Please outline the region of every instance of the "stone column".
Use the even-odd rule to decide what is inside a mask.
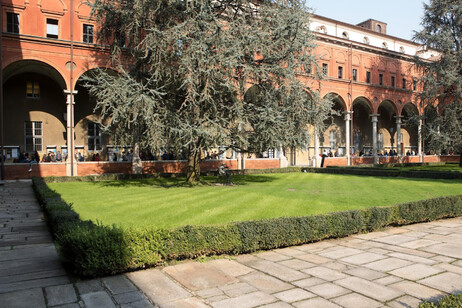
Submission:
[[[319,167],[320,165],[320,158],[319,143],[319,139],[317,127],[315,127],[314,129],[314,133],[315,151],[315,166],[313,167]]]
[[[75,91],[71,92],[70,90],[63,90],[67,97],[66,106],[67,104],[67,118],[66,122],[67,142],[67,152],[66,169],[66,176],[72,176],[77,175],[76,168],[75,156],[74,133],[74,107],[75,103],[74,96],[79,92]]]
[[[418,153],[420,162],[423,162],[423,158],[422,145],[423,142],[422,133],[423,120],[421,119],[419,119],[418,132]]]
[[[288,167],[289,164],[287,159],[284,154],[282,146],[280,146],[279,149],[279,162],[280,168],[284,168]]]
[[[396,140],[398,157],[400,157],[404,154],[402,153],[401,152],[401,141],[402,143],[401,136],[401,126],[402,120],[401,122],[402,116],[396,116],[396,128],[397,136]]]
[[[372,143],[373,141],[372,148],[372,154],[374,158],[374,164],[377,164],[378,162],[377,149],[377,130],[378,116],[381,116],[378,114],[371,114],[372,128]]]
[[[354,112],[352,111],[346,111],[345,114],[345,127],[346,147],[346,151],[347,165],[350,166],[351,166],[351,155],[350,134],[351,136],[350,128],[351,114]]]

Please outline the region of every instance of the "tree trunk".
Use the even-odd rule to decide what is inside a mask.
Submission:
[[[460,151],[459,168],[460,166],[462,169],[462,151]]]
[[[188,154],[188,162],[186,179],[188,183],[196,183],[200,181],[200,165],[201,151],[197,149],[193,149],[195,150],[190,150]]]

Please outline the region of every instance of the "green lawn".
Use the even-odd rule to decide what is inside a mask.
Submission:
[[[136,227],[155,226],[168,228],[188,224],[212,224],[255,219],[286,216],[301,216],[375,206],[383,206],[435,197],[462,193],[462,180],[439,180],[369,177],[303,173],[239,176],[233,178],[235,186],[219,186],[205,185],[189,187],[184,184],[184,179],[152,179],[117,181],[55,183],[47,184],[62,195],[63,199],[74,205],[74,209],[80,214],[82,219],[90,219],[107,224],[113,224]],[[216,178],[202,178],[207,182],[214,183]]]

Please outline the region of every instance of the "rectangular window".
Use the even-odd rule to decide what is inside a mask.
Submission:
[[[379,74],[379,85],[383,85],[383,74]]]
[[[324,75],[327,76],[328,76],[328,64],[324,63],[322,65],[322,70]]]
[[[83,27],[83,42],[86,43],[93,43],[93,32],[94,28],[93,25],[84,24]]]
[[[352,75],[353,81],[357,81],[357,69],[353,69],[353,77]]]
[[[366,74],[366,83],[371,83],[371,72],[367,71]]]
[[[98,123],[96,123],[92,122],[88,124],[88,151],[100,151],[101,149],[101,132],[100,127]]]
[[[338,78],[341,79],[343,78],[343,68],[344,67],[340,66],[338,68]]]
[[[407,87],[407,81],[404,77],[402,80],[402,89],[406,89]]]
[[[9,12],[6,13],[7,17],[7,32],[12,33],[19,33],[19,14]]]
[[[395,76],[391,76],[391,87],[395,87]]]
[[[329,144],[331,149],[335,149],[337,148],[337,144],[336,140],[337,135],[335,131],[333,130],[329,132]]]
[[[42,122],[34,121],[26,121],[25,124],[25,151],[27,152],[42,151],[42,139],[43,135],[42,126]]]
[[[57,39],[58,37],[58,20],[54,19],[47,18],[46,20],[47,24],[47,38],[52,38]]]
[[[417,89],[417,80],[413,80],[413,90],[416,91]]]
[[[35,81],[27,81],[26,84],[26,97],[29,98],[40,98],[40,89],[39,82]]]

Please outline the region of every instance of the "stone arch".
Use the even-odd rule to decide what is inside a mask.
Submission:
[[[5,83],[11,78],[22,73],[29,72],[36,73],[50,77],[59,84],[62,89],[68,89],[68,83],[62,70],[54,65],[47,59],[37,57],[25,59],[21,57],[17,57],[16,59],[7,59],[9,60],[5,65],[3,69],[3,83]]]

